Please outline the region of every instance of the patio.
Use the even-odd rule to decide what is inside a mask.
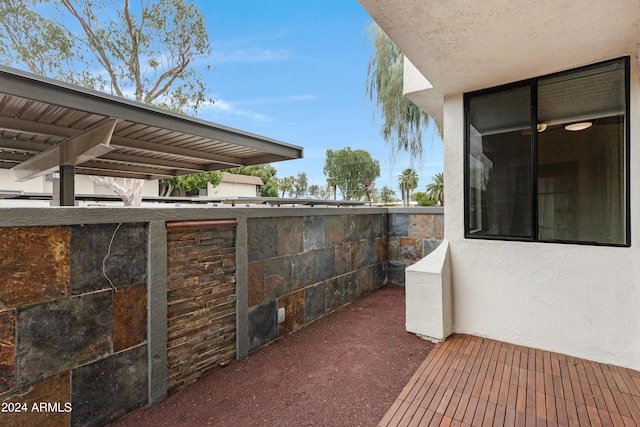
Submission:
[[[375,426],[380,420],[432,348],[432,344],[404,331],[404,289],[396,286],[386,286],[316,321],[297,332],[286,336],[258,350],[245,360],[232,362],[178,391],[156,406],[142,408],[116,421],[113,426],[130,427],[214,426],[219,427],[254,426]]]
[[[381,421],[378,426],[583,426],[636,426],[640,419],[640,372],[559,354],[468,335],[454,335],[433,349]]]
[[[89,210],[7,210],[4,217],[5,246],[11,274],[24,280],[3,288],[5,308],[0,314],[6,357],[0,363],[7,373],[3,397],[29,403],[50,400],[73,403],[73,414],[15,414],[16,425],[38,424],[42,418],[60,425],[107,423],[137,408],[145,407],[117,422],[121,425],[247,425],[266,419],[265,425],[309,425],[310,413],[318,417],[313,425],[377,425],[422,425],[637,425],[640,415],[640,372],[471,336],[455,335],[426,355],[432,345],[405,331],[405,289],[383,285],[384,271],[390,284],[403,275],[403,263],[441,237],[441,213],[417,209],[407,210],[312,208],[226,209],[152,209],[138,210],[97,208]],[[191,240],[174,238],[179,224],[211,227],[210,234],[186,233],[194,239],[200,235],[199,246],[218,245],[206,250],[237,261],[219,266],[231,279],[215,276],[214,286],[235,283],[237,315],[236,347],[252,356],[218,370],[236,357],[235,352],[217,348],[203,350],[202,343],[186,341],[172,345],[181,324],[168,328],[168,311],[179,314],[184,291],[200,293],[202,282],[174,289],[166,268],[177,241],[187,244]],[[122,223],[113,247],[131,256],[111,260],[114,273],[134,257],[146,270],[147,280],[116,276],[117,295],[106,280],[83,282],[88,277],[103,277],[100,267],[117,223]],[[89,324],[101,334],[61,333],[59,308]],[[168,381],[183,366],[195,366],[195,373],[213,372],[198,382],[190,370],[164,403]],[[203,322],[197,305],[177,319],[196,327]],[[209,279],[206,273],[215,260],[208,255],[194,271],[198,278]],[[65,343],[64,347],[38,346],[45,331],[51,338],[45,342]],[[219,333],[207,329],[205,336],[228,338],[223,322]],[[277,325],[276,310],[285,308],[286,321]],[[272,330],[260,329],[263,308]],[[47,284],[46,290],[35,294],[31,282]],[[86,250],[85,242],[102,242],[104,247]],[[377,308],[369,306],[372,299],[386,295]],[[356,333],[353,315],[361,319],[361,333]],[[94,375],[109,375],[110,381],[93,381]],[[247,416],[245,424],[226,416]],[[121,313],[138,313],[134,320]],[[222,290],[211,294],[228,298]],[[167,354],[183,345],[184,351]],[[229,225],[235,224],[235,241]],[[5,413],[0,424],[9,424]],[[39,325],[33,331],[24,325]],[[392,389],[377,386],[392,383]],[[272,236],[266,241],[255,236]],[[338,326],[331,319],[343,319]],[[285,424],[284,413],[292,418]],[[331,353],[327,343],[336,345]]]
[[[98,207],[90,209],[7,209],[0,213],[4,273],[15,279],[0,287],[0,372],[1,401],[26,403],[53,401],[72,404],[73,412],[0,415],[0,424],[35,425],[51,422],[57,425],[104,425],[142,407],[153,406],[195,384],[208,373],[255,352],[247,363],[254,366],[258,349],[305,326],[310,326],[296,340],[307,337],[316,321],[383,287],[404,280],[404,266],[425,255],[442,235],[442,209],[414,208],[409,209],[294,207],[212,209],[208,208],[135,209]],[[340,374],[370,362],[380,370],[370,381],[378,381],[383,373],[392,377],[393,388],[384,393],[384,399],[371,397],[357,414],[356,425],[376,425],[427,354],[418,352],[433,346],[404,331],[404,303],[398,300],[396,330],[384,338],[405,337],[420,347],[409,352],[413,363],[407,363],[406,345],[389,345],[377,338],[365,338],[356,363],[347,362],[357,355],[352,341],[320,368],[335,360],[346,363]],[[317,412],[331,421],[337,413],[327,405],[344,406],[331,392]],[[302,393],[296,397],[318,396],[308,377],[310,371],[300,368]],[[363,382],[355,380],[349,396],[363,402]],[[361,310],[386,326],[390,319],[379,310]],[[331,332],[343,338],[351,337],[352,323]],[[310,344],[314,354],[328,356],[323,342]],[[217,420],[220,413],[246,413],[244,409],[226,412],[218,407],[207,415]],[[389,370],[368,356],[388,356]],[[363,331],[382,333],[383,327],[372,328],[372,320],[366,320]],[[319,387],[326,387],[326,371],[319,370]],[[291,382],[285,382],[278,390],[291,391]],[[233,383],[251,389],[246,380]],[[371,376],[371,369],[361,369],[363,376]],[[293,360],[284,354],[277,362]],[[282,422],[280,410],[273,422]],[[219,390],[230,391],[226,382]],[[290,363],[282,368],[283,373],[290,370]],[[396,288],[404,299],[404,289]],[[265,402],[257,397],[249,402]],[[359,420],[366,413],[367,423]]]
[[[429,351],[429,343],[403,331],[404,313],[404,289],[397,287],[386,287],[258,351],[246,360],[217,371],[173,395],[160,405],[144,408],[119,420],[115,425],[129,426],[174,425],[251,425],[259,422],[265,425],[367,425],[394,426],[637,426],[640,419],[640,372],[559,354],[469,335],[455,334]],[[404,379],[408,383],[392,404],[394,383],[399,391]]]

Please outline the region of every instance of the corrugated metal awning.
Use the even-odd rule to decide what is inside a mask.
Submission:
[[[22,71],[0,66],[0,168],[12,168],[57,145],[116,119],[117,123],[110,141],[111,150],[97,157],[75,165],[75,172],[81,174],[149,179],[155,179],[221,169],[301,158],[304,150],[300,147],[144,104],[46,78]]]

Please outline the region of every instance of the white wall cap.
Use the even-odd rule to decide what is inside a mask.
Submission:
[[[433,252],[405,269],[405,274],[416,273],[427,273],[440,275],[442,273],[449,250],[449,244],[448,240],[444,239]]]

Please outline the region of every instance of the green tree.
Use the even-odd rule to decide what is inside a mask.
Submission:
[[[384,33],[376,23],[372,22],[366,28],[373,46],[373,52],[368,64],[366,82],[366,93],[377,106],[382,120],[381,135],[387,144],[391,146],[393,157],[399,152],[408,152],[414,157],[421,160],[423,152],[423,131],[427,130],[431,120],[429,115],[422,110],[403,95],[403,75],[404,55],[391,39]],[[442,137],[441,128],[437,128]]]
[[[13,66],[21,66],[36,74],[53,77],[69,81],[64,76],[70,73],[66,70],[67,64],[73,60],[76,49],[76,45],[66,29],[55,22],[42,16],[30,7],[35,7],[37,3],[35,0],[1,0],[0,5],[1,18],[0,23],[2,30],[0,34],[0,60],[3,64]]]
[[[126,0],[121,2],[101,0],[62,0],[55,2],[40,0],[1,0],[0,5],[0,62],[60,80],[181,112],[196,111],[207,102],[211,102],[201,76],[193,65],[195,60],[208,58],[211,52],[204,17],[193,3],[185,0],[166,0],[142,1],[133,6]],[[130,192],[136,193],[131,197],[123,198],[126,203],[141,204],[142,180],[131,180]],[[106,177],[94,180],[123,196],[114,179]]]
[[[406,205],[409,205],[410,196],[413,189],[417,188],[419,180],[418,175],[415,169],[411,168],[406,168],[398,177],[399,187],[402,193],[403,192],[402,196],[403,202],[406,202]]]
[[[383,203],[388,205],[397,201],[394,190],[387,186],[385,186],[381,189],[380,194],[380,199]]]
[[[160,0],[140,2],[140,6],[132,7],[129,0],[116,1],[96,0],[62,0],[55,2],[40,0],[1,0],[0,5],[2,32],[0,36],[0,61],[8,65],[25,67],[32,72],[87,87],[178,111],[195,111],[210,100],[201,76],[191,63],[197,58],[207,59],[211,52],[204,18],[195,4],[185,0]],[[38,7],[43,4],[52,8]]]
[[[331,196],[331,190],[330,186],[323,186],[315,184],[309,186],[309,196],[321,200],[328,200]]]
[[[299,172],[295,179],[294,186],[294,191],[295,197],[300,198],[305,197],[307,193],[308,189],[308,180],[307,176],[305,172]]]
[[[325,163],[323,171],[327,179],[328,185],[338,187],[342,194],[343,200],[359,200],[365,193],[357,186],[367,178],[373,183],[380,175],[380,169],[379,162],[371,157],[370,153],[364,150],[353,150],[349,147],[339,150],[327,150]]]
[[[326,186],[322,186],[320,187],[319,198],[323,200],[329,200],[333,194],[331,186],[327,185]]]
[[[432,178],[432,182],[426,186],[426,192],[427,196],[438,203],[439,205],[444,206],[444,176],[442,172],[435,174]]]
[[[319,198],[319,195],[321,190],[320,186],[316,184],[313,184],[309,186],[308,192],[310,197]]]
[[[292,176],[288,177],[280,178],[277,179],[278,187],[279,190],[283,192],[281,197],[284,198],[286,192],[289,192],[290,196],[291,196],[294,189],[295,178]]]
[[[436,201],[431,199],[425,192],[415,192],[412,196],[412,200],[415,200],[419,206],[432,206],[436,204]]]
[[[209,172],[187,175],[178,177],[174,177],[162,180],[163,184],[167,186],[166,195],[170,195],[172,190],[175,188],[188,193],[193,193],[207,187],[207,184],[211,183],[215,187],[219,185],[222,179],[222,172],[218,171],[209,171]]]
[[[233,168],[226,171],[230,173],[243,175],[254,176],[261,178],[264,184],[260,189],[262,197],[279,197],[278,188],[276,175],[277,171],[271,164],[262,164],[260,165],[254,165],[237,168]]]

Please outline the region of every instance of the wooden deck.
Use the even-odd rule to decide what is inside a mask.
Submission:
[[[640,426],[640,373],[633,370],[593,362],[568,356],[467,335],[454,335],[433,349],[381,421],[378,426],[636,426]]]

